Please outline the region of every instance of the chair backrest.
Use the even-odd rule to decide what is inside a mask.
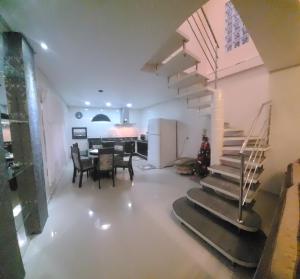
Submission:
[[[113,148],[115,143],[114,141],[106,141],[102,140],[101,145],[102,143],[103,148]]]
[[[103,171],[109,171],[114,169],[114,148],[103,148],[98,150],[98,170]]]
[[[74,166],[79,170],[81,170],[81,165],[80,152],[78,146],[78,144],[74,144],[71,148],[71,154]]]
[[[73,146],[73,147],[78,148],[79,148],[79,147],[78,143],[74,143]]]
[[[93,146],[101,145],[101,139],[99,138],[88,138],[88,141],[89,149],[96,149],[96,147],[94,148]]]
[[[132,151],[129,156],[129,164],[132,165],[132,161],[133,153]]]
[[[126,154],[134,153],[135,151],[135,142],[133,141],[128,141],[125,143],[125,147],[124,149]]]
[[[102,144],[95,144],[97,145],[92,145],[92,149],[98,149],[103,148]]]
[[[114,145],[114,150],[115,154],[117,154],[123,156],[124,154],[124,144],[121,142],[116,142]]]
[[[71,157],[73,164],[74,168],[75,166],[73,155],[73,146],[74,145],[70,146],[71,153]]]

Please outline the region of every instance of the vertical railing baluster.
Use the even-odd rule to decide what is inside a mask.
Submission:
[[[238,223],[243,223],[242,211],[243,207],[243,197],[244,179],[244,171],[245,157],[244,153],[240,153],[241,159],[240,177],[240,193],[239,202],[238,219]]]
[[[214,59],[215,65],[214,73],[215,77],[214,84],[215,89],[217,89],[218,79],[218,54],[217,52],[218,48],[216,45],[215,50],[215,61]]]

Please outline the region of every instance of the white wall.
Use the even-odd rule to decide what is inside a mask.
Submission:
[[[38,93],[40,97],[41,121],[41,128],[44,163],[46,188],[47,196],[49,198],[60,178],[64,170],[64,167],[68,161],[67,126],[67,107],[61,97],[57,94],[45,75],[40,71],[38,69],[36,77]]]
[[[178,156],[180,157],[187,156],[192,157],[196,157],[201,145],[202,140],[203,130],[206,129],[209,133],[210,121],[210,117],[206,115],[202,117],[200,112],[196,110],[191,110],[187,109],[186,101],[183,99],[176,99],[169,102],[163,103],[153,106],[144,109],[142,113],[141,131],[146,134],[147,130],[148,120],[154,118],[162,118],[173,119],[178,121]]]
[[[270,137],[270,141],[271,149],[268,153],[265,168],[264,176],[266,184],[266,188],[276,192],[282,184],[285,172],[288,164],[300,158],[300,128],[299,123],[300,115],[300,111],[299,107],[300,103],[300,85],[299,81],[300,73],[300,68],[299,66],[276,72],[270,74],[270,89],[272,101],[272,113]]]
[[[264,64],[250,36],[248,43],[245,44],[228,52],[225,51],[225,4],[229,0],[211,0],[202,6],[205,12],[214,34],[219,45],[218,54],[218,76],[226,76],[233,73],[239,72],[241,68],[247,69]],[[194,55],[195,57],[199,57],[199,61],[201,61],[198,68],[199,72],[210,78],[213,78],[212,69],[209,65],[203,51],[198,42],[187,20],[178,29],[179,32],[188,35],[189,40],[186,46]],[[200,9],[199,8],[198,13],[194,13],[194,19],[190,16],[190,22],[202,45],[210,60],[211,58],[208,48],[214,53],[209,43],[209,40],[203,28],[198,16],[198,14],[205,25],[205,19]],[[202,33],[206,40],[208,47],[206,45],[197,27],[201,29]],[[208,26],[205,27],[208,31]],[[212,35],[210,38],[213,41]]]
[[[269,74],[267,70],[263,65],[255,68],[224,78],[219,81],[218,86],[223,91],[224,105],[224,118],[225,122],[229,122],[232,127],[242,129],[247,133],[253,120],[257,113],[262,103],[270,99],[269,84]]]
[[[130,119],[130,123],[134,123],[135,125],[128,127],[119,127],[115,125],[120,123],[120,109],[102,109],[88,108],[88,109],[81,107],[70,107],[68,110],[68,118],[70,135],[68,140],[70,145],[76,142],[78,142],[80,149],[84,150],[88,149],[88,143],[86,139],[79,140],[81,139],[72,140],[72,136],[71,133],[72,127],[87,127],[87,134],[88,138],[111,137],[138,137],[140,133],[141,111],[139,110],[130,109],[129,114]],[[96,115],[101,113],[108,116],[111,120],[111,122],[91,122],[92,118]],[[80,112],[84,115],[80,120],[75,117],[75,112]]]
[[[229,122],[232,127],[245,130],[246,135],[249,130],[250,126],[262,103],[270,99],[269,84],[269,74],[263,65],[237,74],[229,76],[220,80],[218,86],[223,93],[224,105],[224,121]],[[162,117],[179,120],[179,129],[178,152],[184,156],[196,156],[200,145],[203,129],[207,129],[210,136],[210,117],[201,115],[200,111],[186,109],[186,99],[176,99],[172,101],[163,103],[153,106],[144,109],[142,115],[141,131],[145,133],[147,130],[147,123],[149,119]],[[184,141],[187,136],[189,140]]]

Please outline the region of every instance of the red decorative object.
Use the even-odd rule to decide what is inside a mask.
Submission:
[[[196,172],[199,176],[204,177],[208,175],[208,166],[210,166],[210,159],[211,161],[210,154],[210,145],[208,141],[208,137],[203,135],[200,150],[197,157],[197,161],[195,169]]]

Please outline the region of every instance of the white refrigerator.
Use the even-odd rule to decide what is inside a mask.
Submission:
[[[159,118],[157,119],[150,119],[148,122],[148,163],[158,168],[163,168],[168,166],[172,166],[174,162],[177,158],[177,121],[168,119]]]

